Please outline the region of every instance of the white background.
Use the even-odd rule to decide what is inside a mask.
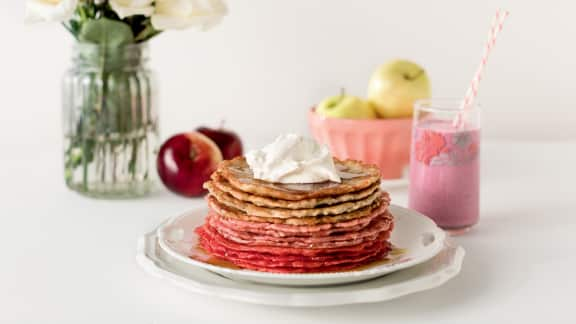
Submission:
[[[428,68],[436,97],[451,97],[463,94],[479,59],[491,17],[499,4],[512,12],[492,57],[480,92],[485,111],[483,160],[482,221],[475,231],[457,240],[469,251],[461,275],[441,288],[383,304],[301,310],[238,304],[191,294],[144,274],[134,262],[135,240],[166,218],[204,203],[200,200],[183,199],[164,191],[143,200],[102,201],[83,198],[65,189],[62,179],[59,79],[70,62],[71,39],[60,26],[25,27],[22,23],[23,1],[3,0],[0,6],[1,49],[0,54],[0,89],[2,97],[0,116],[0,322],[103,323],[162,323],[167,322],[226,323],[398,323],[539,322],[575,322],[573,307],[576,231],[574,195],[576,132],[576,5],[571,1],[466,1],[238,0],[230,2],[230,16],[215,30],[206,34],[192,31],[166,33],[153,41],[152,65],[161,78],[161,112],[164,137],[202,124],[217,125],[221,119],[244,137],[247,146],[254,146],[288,130],[306,131],[305,112],[310,106],[344,86],[352,93],[363,94],[371,71],[378,64],[397,57],[413,59]],[[407,192],[400,190],[391,193],[395,203],[405,205]]]
[[[559,139],[576,138],[576,21],[573,16],[576,8],[572,1],[451,1],[303,0],[275,1],[237,0],[229,2],[230,14],[215,30],[205,33],[193,31],[170,32],[160,36],[152,43],[152,67],[158,74],[160,81],[160,102],[163,136],[192,129],[201,124],[217,126],[223,119],[250,142],[257,136],[271,137],[277,133],[292,130],[307,132],[305,111],[326,96],[334,94],[344,85],[350,93],[364,95],[369,76],[377,65],[394,58],[408,58],[425,66],[431,76],[434,97],[459,97],[463,95],[479,60],[492,16],[499,5],[512,12],[491,58],[480,91],[480,100],[485,109],[484,124],[485,136],[495,138],[536,139]],[[0,6],[0,23],[3,45],[0,54],[0,87],[5,104],[0,121],[23,125],[21,132],[29,133],[25,126],[31,118],[43,120],[50,125],[42,135],[60,139],[59,80],[70,61],[71,37],[58,25],[26,27],[22,24],[23,2],[4,0]],[[3,126],[0,135],[7,131]]]

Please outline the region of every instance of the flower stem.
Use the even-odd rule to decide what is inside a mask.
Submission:
[[[83,134],[80,135],[83,136],[82,143],[82,154],[83,152],[82,163],[83,168],[82,181],[83,189],[84,191],[88,191],[88,166],[87,151],[88,149],[87,140]]]

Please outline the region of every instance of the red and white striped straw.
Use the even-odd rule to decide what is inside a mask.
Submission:
[[[479,84],[482,78],[482,74],[485,68],[490,53],[496,42],[498,34],[501,32],[505,20],[509,14],[507,10],[498,9],[492,22],[488,39],[485,45],[482,58],[464,98],[461,103],[460,109],[463,110],[469,108],[475,100],[477,96]],[[460,125],[462,116],[461,116],[460,112],[453,121],[454,126]]]

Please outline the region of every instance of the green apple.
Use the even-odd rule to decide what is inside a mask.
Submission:
[[[343,93],[339,95],[327,98],[320,103],[316,108],[316,112],[322,116],[335,118],[356,119],[375,119],[377,116],[373,106],[367,101],[355,96],[347,95]]]
[[[384,118],[404,118],[411,117],[413,113],[413,105],[416,100],[429,98],[431,93],[429,79],[425,70],[417,64],[406,60],[395,60],[378,67],[374,72],[370,80],[367,95],[368,99],[374,106],[378,115]]]

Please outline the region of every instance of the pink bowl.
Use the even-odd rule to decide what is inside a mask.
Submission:
[[[360,120],[349,119],[327,118],[319,115],[311,108],[308,117],[311,131],[316,140],[324,144],[328,145],[335,157],[342,159],[354,159],[377,165],[381,169],[382,179],[397,179],[402,177],[404,168],[409,164],[409,158],[412,122],[412,118],[392,119]]]

